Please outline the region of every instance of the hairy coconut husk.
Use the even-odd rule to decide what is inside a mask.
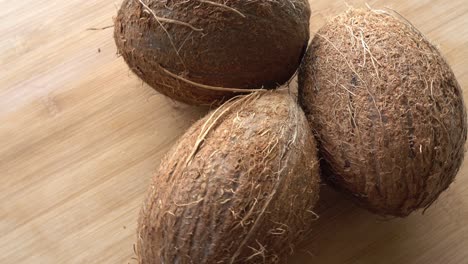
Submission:
[[[360,204],[374,212],[384,215],[406,216],[416,209],[429,207],[452,182],[462,163],[467,132],[466,114],[461,89],[450,67],[436,48],[417,30],[408,22],[395,13],[388,11],[351,9],[335,18],[318,31],[310,46],[299,74],[300,99],[307,116],[316,133],[323,162],[324,177],[332,184],[355,197]]]
[[[216,105],[240,92],[249,92],[259,89],[275,88],[289,79],[297,69],[307,46],[309,38],[309,26],[310,8],[307,0],[239,0],[227,1],[215,0],[211,1],[199,0],[188,1],[182,0],[169,1],[155,0],[124,0],[115,22],[115,39],[119,52],[133,71],[144,81],[158,91],[172,98],[189,104]]]
[[[137,251],[139,261],[144,264],[165,263],[279,263],[286,257],[310,230],[311,223],[317,216],[312,210],[318,198],[319,186],[319,168],[315,141],[302,111],[287,93],[276,91],[255,93],[230,101],[203,119],[194,124],[165,158],[156,174],[139,217]]]

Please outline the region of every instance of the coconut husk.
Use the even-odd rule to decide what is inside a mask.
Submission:
[[[318,198],[319,173],[316,144],[303,113],[294,100],[285,91],[261,92],[235,98],[193,125],[167,155],[155,175],[139,217],[137,252],[140,263],[284,263],[284,259],[294,251],[295,247],[307,234],[313,221],[317,216],[312,210]]]
[[[134,73],[156,90],[172,98],[189,104],[208,105],[216,105],[240,93],[252,92],[261,89],[275,88],[289,80],[297,69],[305,51],[309,38],[309,26],[310,8],[307,0],[260,0],[246,1],[196,0],[190,1],[124,0],[115,20],[115,39],[118,50]]]
[[[462,163],[467,133],[466,113],[461,89],[451,69],[437,48],[406,20],[392,11],[351,9],[332,20],[319,30],[311,44],[299,74],[300,101],[317,136],[323,161],[324,176],[328,182],[347,193],[365,207],[376,213],[384,215],[406,216],[416,209],[429,207],[453,181]]]

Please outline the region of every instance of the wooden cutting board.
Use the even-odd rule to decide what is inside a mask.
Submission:
[[[121,1],[107,0],[70,0],[64,1],[38,0],[0,1],[0,251],[0,263],[136,263],[132,246],[135,240],[136,220],[144,192],[162,156],[180,135],[197,119],[204,115],[206,110],[177,103],[160,95],[145,85],[132,74],[121,58],[117,57],[111,29],[93,31],[86,28],[110,26]],[[468,263],[468,166],[465,162],[456,181],[424,215],[419,212],[406,219],[383,219],[358,208],[334,192],[324,188],[318,210],[321,218],[316,222],[314,234],[305,249],[297,253],[290,263],[363,264],[386,263],[436,263],[453,264]],[[440,48],[452,66],[460,83],[465,89],[465,101],[468,94],[468,6],[467,0],[369,1],[372,7],[392,7],[410,20]],[[313,33],[330,17],[347,8],[343,1],[311,0],[313,12],[311,27]],[[364,7],[364,2],[350,0],[347,4]]]

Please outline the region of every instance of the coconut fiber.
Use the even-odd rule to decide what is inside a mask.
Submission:
[[[144,81],[158,91],[174,99],[191,104],[208,105],[216,105],[240,92],[251,89],[274,88],[290,79],[298,67],[305,51],[309,37],[309,26],[310,8],[307,0],[215,0],[211,1],[199,0],[188,1],[184,0],[124,0],[115,22],[115,39],[119,52],[133,71]]]
[[[463,160],[467,131],[466,114],[461,89],[451,69],[438,50],[417,30],[407,21],[394,12],[388,11],[351,9],[335,18],[319,30],[309,49],[299,75],[301,103],[316,134],[323,159],[323,172],[326,180],[355,198],[360,204],[374,212],[385,215],[404,216],[419,208],[428,208],[452,182]]]
[[[273,92],[260,92],[231,101],[192,126],[166,157],[155,175],[139,218],[137,253],[141,264],[155,263],[284,263],[284,257],[291,253],[310,229],[310,225],[316,217],[312,210],[318,198],[319,172],[315,141],[302,111],[287,93]]]

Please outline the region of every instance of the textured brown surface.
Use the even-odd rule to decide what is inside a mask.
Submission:
[[[111,26],[121,0],[80,0],[52,1],[22,0],[18,1],[0,1],[0,156],[0,263],[29,264],[137,264],[132,246],[136,241],[137,217],[147,188],[162,158],[191,124],[206,114],[195,107],[175,103],[146,85],[130,71],[122,58],[117,56],[112,29],[88,32],[86,28]],[[465,264],[468,256],[468,163],[466,158],[455,181],[423,215],[420,211],[402,219],[384,219],[356,206],[334,191],[321,192],[317,212],[321,218],[314,223],[310,244],[303,250],[298,250],[287,264]],[[468,99],[468,8],[465,0],[346,0],[350,4],[363,7],[366,2],[377,9],[389,5],[409,19],[440,48],[452,67],[464,92],[465,103]],[[329,18],[347,9],[344,0],[313,0],[312,4],[311,32],[316,32]]]
[[[309,39],[309,24],[310,10],[308,0],[263,0],[247,1],[243,0],[221,1],[172,1],[152,0],[142,2],[155,13],[153,14],[137,0],[125,0],[115,21],[115,40],[120,53],[134,73],[156,90],[174,99],[192,104],[215,105],[235,94],[231,91],[215,91],[193,85],[175,78],[164,71],[161,67],[176,75],[200,84],[219,87],[245,89],[274,88],[288,80],[297,69]],[[167,19],[174,20],[167,23]]]
[[[466,116],[461,89],[452,71],[436,48],[406,21],[389,11],[351,9],[322,27],[313,40],[300,73],[300,90],[301,102],[319,140],[325,177],[330,182],[355,197],[361,204],[378,213],[386,215],[405,216],[417,209],[428,207],[452,182],[462,163],[467,130]]]
[[[169,152],[155,176],[140,215],[138,234],[137,253],[142,264],[167,263],[284,263],[284,257],[294,251],[296,245],[304,238],[316,216],[312,210],[318,198],[319,182],[319,169],[315,142],[303,112],[286,92],[267,92],[248,96],[226,104],[191,127],[174,148]]]

